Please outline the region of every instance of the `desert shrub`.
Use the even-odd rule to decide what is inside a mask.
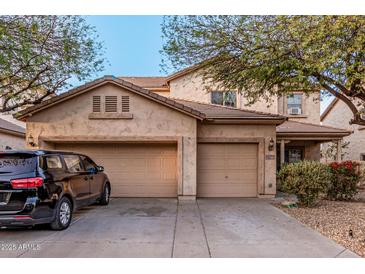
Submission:
[[[300,203],[306,206],[314,206],[322,194],[326,194],[329,187],[331,183],[332,174],[329,166],[315,161],[302,161],[298,162],[285,165],[281,168],[278,174],[278,178],[281,184],[281,189],[285,192],[296,195]]]
[[[328,190],[327,196],[331,199],[338,200],[348,200],[352,199],[357,192],[357,186],[360,180],[360,177],[357,170],[358,163],[351,161],[345,161],[343,162],[334,162],[330,164],[331,173],[333,174],[331,184]]]

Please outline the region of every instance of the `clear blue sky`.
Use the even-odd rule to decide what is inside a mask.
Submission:
[[[91,25],[95,26],[100,38],[104,43],[106,50],[106,58],[111,65],[106,65],[105,71],[100,74],[101,76],[108,74],[116,76],[158,76],[163,74],[160,70],[161,57],[159,51],[162,47],[162,38],[161,30],[162,16],[87,16],[86,19]]]

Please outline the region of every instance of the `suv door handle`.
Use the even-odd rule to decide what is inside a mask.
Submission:
[[[89,179],[93,180],[93,176],[90,176]]]
[[[87,175],[86,177],[85,175],[84,180],[87,181],[88,179]]]

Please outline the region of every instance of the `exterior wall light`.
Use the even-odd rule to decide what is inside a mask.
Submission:
[[[30,146],[35,147],[36,146],[36,142],[35,144],[34,139],[32,135],[30,134],[28,137],[28,141],[29,145],[32,145]]]
[[[268,149],[269,151],[273,151],[274,149],[275,143],[273,138],[271,138],[269,142]]]

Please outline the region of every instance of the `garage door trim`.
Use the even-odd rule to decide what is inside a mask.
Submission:
[[[265,192],[264,178],[265,174],[265,145],[264,147],[265,142],[265,138],[261,137],[254,138],[248,137],[250,138],[237,138],[215,137],[203,137],[205,138],[200,137],[199,139],[198,137],[198,144],[201,143],[235,143],[250,144],[248,143],[257,144],[258,146],[258,152],[257,159],[258,157],[257,170],[258,174],[257,177],[258,191],[258,195],[264,194]]]

